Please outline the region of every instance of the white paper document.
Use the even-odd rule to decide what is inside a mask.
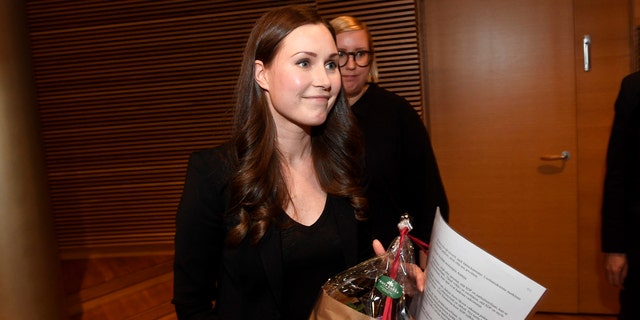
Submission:
[[[429,252],[426,287],[424,293],[412,302],[412,306],[415,310],[417,320],[454,320],[465,319],[492,320],[497,319],[520,320],[525,319],[547,289],[540,285],[459,235],[446,223],[438,211],[435,218]]]

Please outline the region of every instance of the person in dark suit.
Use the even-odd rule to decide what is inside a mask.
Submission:
[[[437,206],[444,219],[448,221],[449,209],[448,201],[428,132],[408,100],[377,85],[378,74],[371,34],[365,24],[353,16],[340,16],[330,21],[336,32],[337,45],[340,56],[339,60],[345,93],[364,136],[367,179],[366,195],[370,202],[373,227],[382,243],[387,246],[397,232],[392,226],[405,213],[411,215],[414,229],[411,234],[425,241],[429,241]],[[420,264],[424,267],[427,261],[424,255]]]
[[[622,82],[618,96],[615,103],[615,114],[608,146],[602,212],[602,249],[605,254],[605,268],[607,278],[610,284],[620,287],[620,308],[619,319],[631,320],[640,319],[640,251],[640,72],[635,72],[625,77]]]
[[[264,14],[254,25],[246,45],[238,83],[232,136],[229,142],[215,148],[192,153],[189,160],[182,197],[177,211],[176,222],[173,302],[179,319],[307,319],[323,283],[330,277],[373,255],[371,242],[364,244],[360,239],[372,239],[364,223],[366,203],[362,190],[362,149],[358,130],[342,90],[335,36],[330,25],[308,6],[288,6],[274,9]],[[376,253],[380,253],[380,245],[376,244]],[[424,278],[415,280],[423,284]]]

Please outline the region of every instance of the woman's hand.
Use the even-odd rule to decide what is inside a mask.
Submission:
[[[407,290],[407,295],[411,296],[419,292],[423,292],[425,288],[426,278],[426,271],[424,271],[416,264],[406,264],[403,266],[409,278],[414,281],[407,286],[409,287],[404,289]],[[375,239],[372,245],[376,256],[380,256],[386,254],[386,250],[379,240]]]
[[[379,240],[376,239],[374,240],[372,245],[376,256],[380,256],[385,254],[386,252],[386,250]]]

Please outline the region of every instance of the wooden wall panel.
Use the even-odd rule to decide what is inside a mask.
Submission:
[[[182,189],[187,158],[191,151],[217,145],[229,137],[231,123],[233,92],[244,44],[254,22],[263,12],[274,6],[297,3],[315,6],[328,17],[339,14],[355,14],[370,24],[378,52],[382,85],[407,97],[417,110],[421,110],[420,77],[415,22],[415,6],[413,1],[312,1],[308,0],[216,1],[100,1],[88,2],[55,0],[45,1],[27,1],[29,32],[49,185],[59,249],[64,258],[101,255],[133,255],[151,251],[168,253],[172,251],[175,212]]]
[[[59,248],[64,256],[103,252],[117,253],[126,250],[172,249],[175,211],[182,188],[186,161],[190,151],[219,144],[229,136],[232,96],[245,40],[254,22],[275,1],[217,1],[205,2],[183,1],[72,2],[66,1],[29,1],[28,6],[30,35],[47,169]],[[278,1],[279,4],[310,1]]]
[[[416,3],[412,0],[380,1],[363,0],[353,1],[329,0],[317,0],[318,11],[329,20],[340,15],[352,15],[358,18],[367,25],[371,32],[374,45],[375,55],[380,74],[379,84],[384,87],[406,98],[414,107],[419,114],[423,117],[422,78],[419,68],[421,64],[418,45],[418,32],[416,14]]]

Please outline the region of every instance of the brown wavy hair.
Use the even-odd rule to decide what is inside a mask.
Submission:
[[[307,5],[280,7],[267,12],[256,22],[247,41],[236,89],[235,115],[231,140],[237,159],[238,169],[232,177],[230,188],[230,213],[235,219],[227,238],[230,244],[238,244],[248,237],[252,244],[258,243],[276,217],[281,214],[289,199],[289,193],[281,169],[282,160],[277,145],[276,127],[270,112],[266,95],[256,82],[254,76],[254,62],[259,59],[266,65],[270,64],[277,53],[281,42],[290,32],[301,26],[311,24],[323,24],[332,34],[335,42],[335,34],[330,24],[321,18],[314,9]],[[350,199],[357,219],[363,220],[367,202],[362,193],[361,183],[363,156],[360,134],[343,93],[342,89],[324,124],[311,129],[312,153],[315,169],[321,186],[329,194]]]

